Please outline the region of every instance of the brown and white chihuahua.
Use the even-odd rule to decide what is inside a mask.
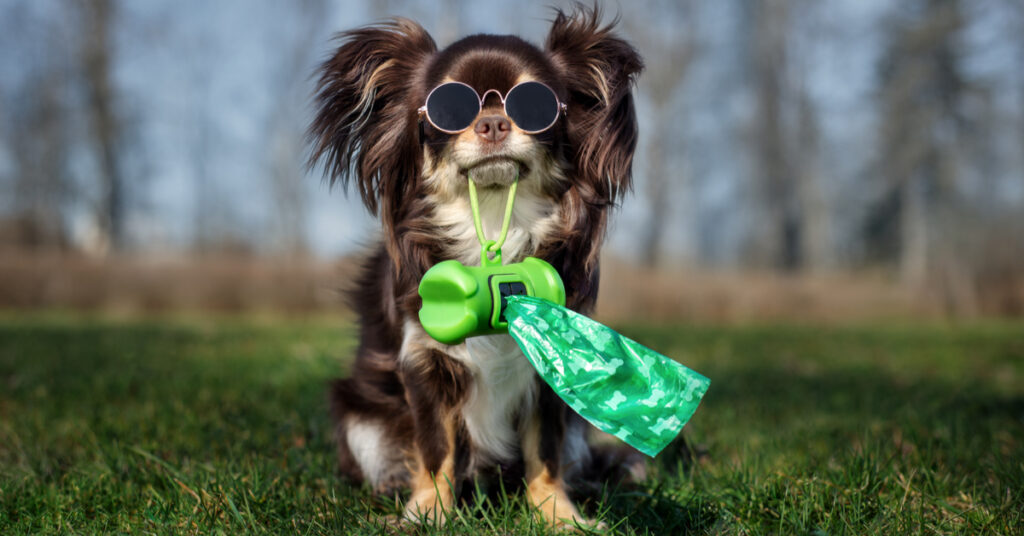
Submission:
[[[600,23],[599,10],[576,6],[569,14],[557,10],[543,50],[515,36],[471,35],[439,51],[430,35],[414,21],[399,19],[342,33],[339,47],[320,68],[315,118],[310,129],[311,165],[322,165],[332,182],[355,183],[367,208],[381,219],[384,235],[365,262],[349,296],[360,321],[360,343],[350,377],[332,383],[331,401],[341,472],[382,492],[411,486],[405,519],[441,521],[457,500],[462,481],[498,467],[506,473],[518,471],[529,498],[552,524],[586,522],[566,494],[570,483],[593,468],[598,457],[586,439],[589,425],[568,408],[537,375],[508,334],[474,337],[454,347],[438,343],[425,333],[418,321],[418,283],[426,270],[442,260],[456,259],[468,265],[481,262],[467,191],[468,179],[477,185],[485,235],[496,236],[501,225],[507,188],[518,176],[518,193],[503,254],[506,263],[536,255],[553,265],[564,280],[568,307],[587,314],[597,298],[599,254],[611,210],[630,184],[637,129],[631,90],[643,64],[635,49]]]

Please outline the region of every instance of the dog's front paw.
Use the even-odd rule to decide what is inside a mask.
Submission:
[[[565,527],[566,529],[587,534],[594,533],[604,533],[608,531],[609,527],[605,522],[599,520],[587,519],[574,520],[574,523]]]
[[[551,527],[560,532],[583,534],[604,534],[608,529],[608,525],[604,522],[599,520],[589,519],[578,515],[575,517],[567,517],[551,521]],[[544,516],[546,520],[548,516]]]
[[[566,494],[560,479],[551,479],[545,475],[536,479],[529,484],[527,488],[528,496],[541,515],[552,528],[561,531],[568,531],[585,532],[599,530],[603,530],[603,523],[585,518],[573,504]]]
[[[407,503],[405,509],[402,519],[402,523],[416,523],[433,525],[439,527],[445,524],[448,513],[448,509],[438,497],[436,493],[428,492],[414,493]]]

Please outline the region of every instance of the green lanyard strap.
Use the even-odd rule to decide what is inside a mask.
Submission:
[[[519,177],[517,172],[516,177],[510,187],[500,234],[497,240],[489,240],[485,237],[479,213],[479,202],[474,182],[470,177],[468,184],[470,202],[476,233],[481,246],[481,265],[502,265],[501,246],[505,243],[509,229]],[[489,254],[493,254],[492,258]]]

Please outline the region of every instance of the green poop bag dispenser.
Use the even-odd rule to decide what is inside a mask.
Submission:
[[[561,305],[565,305],[565,292],[560,277],[551,265],[537,258],[529,257],[522,262],[507,265],[487,264],[477,267],[468,267],[454,260],[444,261],[434,266],[424,275],[419,288],[423,303],[419,316],[423,328],[431,337],[445,344],[457,344],[471,336],[506,332],[508,327],[503,315],[509,295],[523,295],[539,297]]]
[[[542,298],[561,306],[565,306],[565,290],[561,279],[554,267],[540,259],[531,256],[518,263],[503,265],[500,248],[506,238],[518,181],[513,183],[509,191],[505,217],[499,240],[485,240],[479,217],[478,201],[474,183],[469,180],[470,199],[477,233],[482,245],[481,266],[466,266],[456,260],[446,260],[430,268],[422,278],[419,289],[423,304],[418,316],[423,328],[434,339],[446,344],[460,344],[466,337],[507,332],[508,325],[503,316],[509,295],[523,295]]]

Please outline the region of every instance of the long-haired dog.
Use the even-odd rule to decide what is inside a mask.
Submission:
[[[349,378],[332,383],[331,398],[341,472],[380,491],[411,487],[405,518],[441,521],[459,496],[460,483],[491,468],[520,468],[527,495],[552,524],[585,521],[567,495],[567,484],[594,466],[595,456],[585,437],[589,425],[570,410],[537,375],[509,335],[480,336],[451,347],[432,340],[418,322],[418,283],[427,269],[442,260],[456,259],[468,265],[481,262],[467,191],[467,180],[477,183],[485,235],[495,236],[501,226],[508,186],[518,175],[519,189],[503,254],[506,263],[536,255],[553,265],[564,280],[568,307],[585,313],[592,310],[597,297],[599,253],[612,207],[629,186],[637,129],[631,89],[643,63],[634,48],[600,23],[598,10],[578,6],[568,13],[557,11],[543,50],[514,36],[472,35],[439,51],[430,35],[414,21],[399,19],[342,33],[338,49],[321,66],[311,138],[311,164],[321,164],[332,181],[355,183],[367,208],[381,219],[384,236],[365,263],[350,295],[360,321],[360,344]],[[436,88],[445,84],[440,104],[428,101]]]

